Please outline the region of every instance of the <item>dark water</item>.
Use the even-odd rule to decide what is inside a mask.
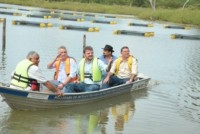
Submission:
[[[10,75],[16,64],[25,57],[28,51],[35,50],[39,52],[41,57],[40,66],[47,78],[52,79],[54,71],[46,69],[47,62],[54,58],[57,52],[57,48],[61,45],[66,45],[69,54],[78,60],[82,57],[83,35],[86,34],[86,44],[94,47],[95,56],[102,55],[102,48],[107,44],[114,46],[114,55],[120,55],[120,48],[125,45],[129,47],[133,55],[138,58],[139,67],[139,71],[151,77],[152,79],[148,88],[106,100],[86,105],[76,106],[66,109],[60,109],[44,111],[14,111],[9,108],[5,102],[0,102],[0,134],[41,134],[45,133],[72,134],[112,134],[117,133],[130,134],[134,133],[139,134],[175,134],[179,133],[183,134],[196,133],[200,131],[200,53],[200,40],[171,39],[170,35],[175,33],[193,35],[200,35],[200,29],[194,28],[189,30],[177,29],[169,29],[163,28],[165,23],[155,22],[153,28],[143,27],[132,27],[128,26],[128,22],[144,23],[148,22],[134,18],[106,18],[99,14],[98,20],[114,20],[119,23],[116,25],[100,24],[92,23],[88,20],[93,20],[93,17],[87,17],[85,22],[81,22],[61,21],[57,18],[53,19],[45,19],[27,18],[25,15],[21,16],[0,15],[0,18],[6,17],[7,21],[7,34],[6,47],[5,51],[1,50],[0,59],[0,82],[8,83],[10,79]],[[55,24],[53,28],[44,28],[16,25],[12,25],[12,20],[28,20],[42,22],[51,22]],[[100,32],[96,32],[92,33],[79,31],[67,30],[60,30],[58,26],[61,24],[66,24],[96,27],[100,27]],[[150,37],[119,35],[115,35],[111,33],[117,29],[141,31],[147,32],[150,31],[155,32],[155,37]],[[10,9],[0,9],[2,11],[22,12],[24,14],[37,14],[36,9],[29,11],[22,11],[14,9],[18,6],[8,5],[0,5],[10,7]],[[0,31],[0,38],[2,41],[2,31]],[[24,7],[29,9],[30,7]]]

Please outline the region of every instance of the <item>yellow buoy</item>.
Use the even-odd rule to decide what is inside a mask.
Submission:
[[[5,20],[5,18],[0,18],[0,22],[4,22]]]
[[[147,32],[143,34],[145,35],[143,36],[147,37],[151,37],[151,33],[149,32]]]
[[[110,24],[115,25],[113,24],[117,24],[117,22],[115,21],[110,21]]]
[[[60,26],[59,29],[63,30],[64,28],[64,26]]]
[[[47,16],[42,17],[45,19],[47,19]]]
[[[12,21],[12,24],[15,25],[17,24],[16,21]]]
[[[151,24],[148,24],[148,27],[153,27],[153,24],[149,23]]]
[[[114,29],[113,34],[119,34],[122,33],[118,30],[115,30]]]
[[[164,28],[166,28],[170,25],[164,25]]]
[[[149,32],[150,34],[150,36],[154,36],[154,32]]]
[[[110,21],[111,26],[113,24],[115,23],[112,21]]]
[[[191,27],[187,26],[183,28],[187,30],[191,29]]]
[[[97,27],[93,28],[95,29],[95,32],[99,32],[101,30]]]
[[[85,21],[82,17],[81,20],[82,22]]]
[[[171,39],[176,39],[176,35],[175,34],[171,34]]]
[[[52,23],[48,23],[47,26],[49,27],[53,27],[53,24]]]
[[[40,27],[42,28],[46,27],[46,24],[44,23],[40,23]]]
[[[22,16],[22,14],[20,13],[13,13],[13,16]]]
[[[88,32],[94,32],[95,31],[94,28],[90,28],[89,27]]]
[[[113,24],[117,24],[117,22],[115,21],[113,21]]]
[[[51,19],[52,17],[53,16],[48,16],[48,19]]]
[[[81,22],[81,19],[77,19],[77,22]]]

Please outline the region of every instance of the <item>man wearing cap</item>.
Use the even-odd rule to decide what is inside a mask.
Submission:
[[[106,44],[104,48],[102,48],[103,50],[103,55],[102,55],[98,58],[104,62],[104,64],[108,65],[109,61],[112,61],[110,60],[114,61],[118,58],[112,54],[114,51],[112,46],[107,44],[107,46]],[[103,73],[102,71],[102,75],[103,79],[107,76],[107,72],[104,71]]]

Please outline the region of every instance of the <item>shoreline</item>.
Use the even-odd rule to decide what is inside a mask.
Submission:
[[[200,27],[200,18],[198,17],[200,13],[200,10],[196,9],[187,9],[187,8],[183,10],[181,9],[161,9],[159,8],[154,11],[150,8],[130,7],[130,6],[110,5],[105,5],[92,3],[92,4],[73,2],[52,2],[37,0],[35,0],[35,2],[28,1],[14,0],[0,0],[1,5],[2,4],[7,4],[23,6],[42,8],[53,10],[64,10],[81,12],[90,13],[110,14],[117,15],[132,16],[137,18],[151,21],[175,23],[182,25],[191,25],[195,27]]]

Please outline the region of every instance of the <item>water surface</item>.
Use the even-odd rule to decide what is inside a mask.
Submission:
[[[0,102],[0,134],[13,134],[18,133],[23,134],[40,134],[44,133],[73,134],[87,134],[91,133],[102,134],[112,134],[117,133],[130,134],[134,133],[139,134],[147,134],[151,133],[156,134],[175,134],[179,133],[184,134],[200,132],[200,69],[200,40],[171,39],[170,34],[178,33],[192,35],[200,35],[200,30],[193,28],[189,30],[177,29],[167,29],[163,27],[164,23],[154,22],[154,27],[150,28],[146,27],[127,26],[129,22],[144,23],[150,23],[146,21],[133,18],[106,18],[100,15],[94,19],[112,21],[110,20],[118,21],[117,25],[102,24],[90,23],[95,17],[86,17],[84,22],[61,21],[57,18],[50,19],[30,18],[24,16],[18,16],[0,15],[0,18],[6,17],[7,21],[7,34],[6,47],[5,51],[1,50],[0,59],[0,82],[9,83],[11,73],[18,62],[23,59],[30,50],[35,50],[39,52],[41,60],[39,65],[47,78],[52,79],[54,71],[46,69],[47,63],[55,57],[57,52],[57,48],[61,45],[65,45],[68,49],[68,53],[79,61],[82,57],[83,35],[86,34],[86,44],[94,47],[95,56],[102,55],[102,48],[107,44],[113,45],[115,51],[114,54],[120,56],[120,48],[125,45],[129,47],[133,55],[138,58],[139,71],[151,77],[152,79],[148,88],[120,96],[101,101],[97,103],[92,103],[87,105],[75,106],[71,108],[42,111],[14,111],[8,107],[5,102]],[[43,22],[52,22],[55,26],[51,28],[44,28],[16,25],[12,25],[12,20],[25,20]],[[95,27],[99,27],[101,32],[88,33],[90,32],[67,30],[60,30],[58,26],[62,24],[67,25],[73,25]],[[155,36],[151,37],[120,35],[115,35],[111,33],[115,30],[131,30],[147,32],[155,32]],[[32,11],[24,11],[16,10],[17,6],[9,5],[1,5],[11,7],[10,9],[0,9],[1,11],[20,12],[24,14],[41,14],[38,9],[27,7],[22,8],[35,9]],[[2,33],[0,30],[0,39],[2,39]]]

